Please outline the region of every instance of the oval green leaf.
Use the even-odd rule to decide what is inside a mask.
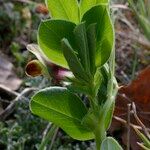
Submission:
[[[59,20],[48,20],[44,21],[40,24],[38,32],[38,43],[42,51],[52,62],[65,68],[69,68],[68,67],[67,63],[63,55],[62,49],[61,46],[61,41],[64,37],[68,39],[69,41],[73,43],[73,31],[75,27],[75,24],[67,21]]]
[[[93,7],[99,4],[106,4],[110,1],[108,0],[81,0],[80,7],[80,12],[82,17],[84,13]]]
[[[86,83],[87,81],[88,83],[89,79],[88,75],[85,71],[83,67],[75,53],[75,52],[72,48],[68,40],[64,38],[62,41],[62,47],[64,56],[66,59],[68,63],[68,65],[71,71],[72,71],[76,78]]]
[[[87,35],[86,30],[85,23],[81,23],[75,27],[74,32],[75,40],[78,50],[78,54],[81,61],[81,63],[85,69],[85,70],[89,75],[90,73],[90,67],[89,52],[88,43],[87,39]]]
[[[53,18],[58,19],[67,20],[77,23],[79,22],[79,17],[78,12],[79,14],[78,10],[79,12],[78,4],[77,0],[68,0],[70,1],[64,0],[46,0],[47,5],[52,17]]]
[[[83,15],[82,21],[86,21],[86,25],[87,27],[91,24],[96,23],[96,66],[99,67],[106,63],[106,62],[109,58],[111,53],[114,46],[114,33],[113,28],[107,7],[106,5],[98,5],[92,8]]]
[[[91,132],[85,127],[81,124],[82,120],[86,114],[87,112],[87,110],[85,106],[82,102],[80,98],[77,96],[68,91],[66,88],[58,87],[51,87],[43,90],[42,90],[33,96],[31,101],[30,104],[30,108],[33,113],[51,122],[52,122],[62,129],[69,135],[73,138],[79,140],[86,140],[93,139],[94,136],[92,132]]]
[[[115,139],[111,137],[107,137],[102,143],[101,145],[101,149],[99,150],[123,150],[119,144]]]

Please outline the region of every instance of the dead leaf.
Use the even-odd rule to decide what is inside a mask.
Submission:
[[[22,80],[17,77],[14,71],[14,67],[12,63],[8,61],[6,57],[1,53],[0,56],[0,85],[4,85],[12,90],[17,90],[21,84],[22,82]]]
[[[147,118],[147,119],[150,123],[150,66],[140,72],[136,80],[135,80],[130,84],[127,86],[123,86],[119,91],[118,97],[117,98],[115,114],[118,115],[120,115],[127,112],[127,104],[133,102],[135,102],[137,109],[138,114],[144,119]],[[149,126],[150,128],[150,124],[149,122]]]
[[[146,127],[150,128],[150,66],[147,67],[147,68],[141,71],[136,79],[130,84],[126,86],[121,87],[118,93],[117,99],[116,102],[116,106],[114,115],[115,115],[124,119],[127,120],[127,104],[134,102],[137,108],[137,113],[142,122],[144,123]],[[118,122],[115,120],[114,119],[110,130],[110,132],[113,134],[117,132],[115,131],[120,131],[119,135],[121,142],[124,145],[128,144],[127,143],[127,138],[126,140],[127,134],[127,130],[125,126],[119,122]],[[131,140],[131,146],[132,150],[140,150],[140,149],[136,142],[138,142],[138,139],[134,131],[132,129],[131,132],[131,137],[130,142]],[[137,124],[132,114],[131,116],[131,123]]]

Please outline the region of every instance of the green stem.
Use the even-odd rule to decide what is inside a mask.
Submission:
[[[104,124],[103,125],[104,121],[103,121],[107,114],[107,111],[111,109],[110,108],[114,100],[118,90],[118,86],[115,77],[114,79],[115,71],[115,50],[114,48],[111,56],[110,59],[110,64],[109,64],[111,75],[110,83],[108,85],[108,99],[104,106],[104,110],[107,110],[105,111],[104,112],[104,113],[101,119],[103,119],[99,122],[103,123],[99,126],[98,130],[96,130],[95,135],[96,146],[97,150],[101,150],[100,149],[102,142],[106,137],[106,132],[104,126],[103,128]]]
[[[135,76],[136,69],[137,63],[137,53],[135,49],[134,50],[134,58],[133,62],[132,73],[131,80],[134,80]]]
[[[100,127],[97,131],[96,129],[95,135],[96,149],[99,150],[100,150],[101,145],[103,140],[106,138],[106,134],[105,130],[101,125],[101,129]]]
[[[39,147],[39,150],[44,150],[48,142],[52,139],[53,135],[55,132],[56,129],[57,131],[57,126],[56,126],[53,124],[49,130],[47,134],[42,141],[42,142]]]

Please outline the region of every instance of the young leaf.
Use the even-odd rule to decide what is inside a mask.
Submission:
[[[108,97],[107,91],[108,89],[108,82],[110,78],[109,67],[107,63],[99,69],[98,70],[100,73],[102,77],[102,81],[99,87],[97,95],[98,100],[99,104],[99,105],[103,105],[106,101]]]
[[[98,68],[94,76],[94,83],[93,81],[94,85],[94,93],[96,94],[93,94],[98,96],[98,94],[99,88],[100,88],[103,81],[103,77],[100,71],[99,72],[99,68]],[[98,98],[98,97],[97,96],[97,98]]]
[[[68,65],[71,70],[77,79],[87,82],[89,81],[89,78],[84,69],[78,58],[75,53],[68,41],[67,39],[63,39],[62,41],[62,45],[63,53],[68,63]]]
[[[81,85],[73,83],[69,85],[68,84],[67,88],[69,91],[80,94],[84,94],[89,95],[90,92],[91,94],[91,92],[88,86],[86,85]]]
[[[78,10],[79,12],[78,4],[77,0],[68,0],[70,1],[64,0],[46,0],[47,5],[52,17],[53,18],[58,19],[67,20],[77,23],[79,22],[79,15],[77,14],[79,14]]]
[[[110,137],[108,137],[104,140],[103,141],[101,145],[101,150],[123,150],[119,144],[116,140]]]
[[[113,101],[110,107],[107,111],[106,115],[104,119],[105,129],[108,130],[111,124],[114,110],[115,105],[115,101],[114,103]]]
[[[94,75],[96,71],[95,61],[96,53],[96,24],[95,23],[90,25],[89,25],[87,29],[87,38],[89,50],[89,55],[90,67],[90,71],[92,75]]]
[[[79,140],[86,140],[93,139],[93,133],[91,132],[85,127],[81,124],[81,122],[84,116],[86,115],[87,111],[86,107],[85,106],[82,102],[80,98],[77,96],[68,91],[66,88],[58,87],[51,87],[40,91],[33,96],[31,101],[30,104],[30,108],[33,113],[51,122],[52,122],[62,129],[69,135],[73,138]]]
[[[99,67],[106,63],[106,62],[109,58],[112,50],[114,46],[114,33],[112,25],[107,7],[106,5],[99,5],[92,8],[83,15],[82,21],[85,21],[87,27],[91,24],[95,23],[97,24],[96,29],[96,66]]]
[[[88,74],[90,74],[90,64],[89,51],[87,37],[85,23],[86,22],[82,23],[76,26],[74,30],[74,32],[76,43],[78,50],[79,57],[81,61],[81,63],[85,69]]]
[[[97,114],[97,111],[96,113],[91,109],[90,108],[87,114],[86,114],[82,121],[82,124],[88,128],[92,131],[96,131],[95,130],[99,124],[99,116],[94,114]]]
[[[85,84],[85,81],[78,80],[77,78],[73,77],[67,77],[66,80],[66,82],[69,84],[66,86],[68,90],[74,93],[81,94],[90,95],[91,91],[89,86],[88,86],[86,82]]]
[[[80,7],[81,16],[83,16],[84,13],[93,7],[99,4],[106,4],[110,1],[108,0],[81,0]]]
[[[62,49],[61,46],[61,41],[63,37],[67,38],[72,44],[73,42],[73,30],[75,26],[75,24],[73,23],[61,20],[45,20],[47,21],[43,21],[39,27],[38,36],[38,43],[42,51],[52,62],[65,68],[69,68],[68,67],[67,63],[63,55]]]

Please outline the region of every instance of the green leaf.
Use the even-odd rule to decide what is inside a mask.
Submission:
[[[62,45],[63,53],[68,63],[68,65],[71,70],[77,79],[87,82],[89,81],[89,78],[84,69],[77,56],[76,55],[75,51],[73,50],[67,39],[64,38],[62,41]]]
[[[90,73],[90,64],[89,51],[87,37],[85,23],[85,22],[78,25],[75,27],[74,32],[76,43],[78,51],[78,56],[79,54],[78,58],[79,57],[81,61],[81,63],[85,69],[85,70],[89,75]]]
[[[69,68],[68,67],[67,63],[63,55],[61,44],[61,40],[65,37],[66,38],[72,43],[74,43],[73,40],[73,30],[75,26],[75,24],[73,23],[61,20],[48,20],[44,21],[40,24],[38,34],[38,43],[42,51],[52,62],[65,68]]]
[[[149,20],[145,17],[141,15],[138,14],[138,12],[137,12],[138,16],[137,17],[140,24],[147,39],[150,41],[150,20]]]
[[[134,129],[136,133],[142,141],[146,147],[150,148],[150,140],[141,132],[136,128],[134,126]]]
[[[99,4],[105,4],[103,3],[108,4],[109,0],[81,0],[80,7],[81,16],[83,16],[84,13],[93,7]]]
[[[137,143],[140,147],[141,148],[143,149],[141,150],[150,150],[150,148],[146,147],[143,143],[138,143],[137,141]]]
[[[94,75],[96,71],[95,61],[96,53],[96,24],[95,23],[90,25],[89,25],[87,29],[87,36],[89,51],[89,55],[90,67],[90,71],[92,75]]]
[[[86,85],[81,85],[73,83],[71,83],[71,84],[67,86],[68,90],[70,90],[72,92],[80,94],[84,94],[89,95],[90,92],[91,94],[91,92],[88,86]]]
[[[46,0],[47,5],[52,17],[53,18],[58,19],[67,20],[77,23],[79,22],[79,14],[78,10],[79,12],[78,4],[77,0],[68,0],[70,1],[64,0]]]
[[[103,78],[101,72],[99,70],[99,68],[98,68],[94,76],[94,83],[93,81],[94,85],[94,89],[95,95],[94,93],[95,97],[97,95],[98,96],[99,88],[100,88],[103,81]],[[98,98],[99,97],[97,97],[97,98]]]
[[[110,137],[108,137],[104,140],[103,141],[101,145],[101,150],[123,150],[119,144],[116,140]]]
[[[77,79],[78,78],[68,77],[66,78],[66,82],[70,83],[67,85],[67,89],[72,92],[74,93],[81,94],[90,95],[91,91],[90,86],[87,85],[87,83],[83,82],[82,81]]]
[[[109,58],[111,53],[114,46],[114,33],[113,28],[107,7],[106,5],[99,5],[92,8],[83,15],[82,21],[85,21],[87,27],[91,24],[96,23],[96,66],[99,67],[106,63],[106,62]]]
[[[115,101],[114,103],[113,101],[110,107],[107,111],[106,115],[104,119],[105,129],[108,130],[111,124],[114,110],[115,105]]]
[[[94,111],[92,110],[94,109],[89,109],[88,113],[86,114],[82,121],[82,124],[88,128],[92,131],[94,132],[96,129],[98,125],[99,127],[100,122],[99,121],[99,115],[96,114],[100,114]]]
[[[106,101],[108,97],[108,92],[107,94],[108,88],[108,82],[110,78],[109,71],[109,67],[107,63],[105,65],[101,67],[98,71],[99,71],[102,77],[102,81],[99,87],[97,95],[98,100],[99,104],[99,105],[103,105]]]
[[[103,106],[102,107],[101,109],[102,113],[101,121],[103,122],[105,130],[108,130],[110,126],[112,119],[113,114],[115,105],[115,99],[116,95],[110,95],[112,96],[111,98],[113,99],[108,99],[108,86],[110,78],[110,76],[109,67],[107,63],[99,70],[102,75],[102,81],[99,88],[98,94],[97,94],[99,105]]]
[[[40,91],[33,96],[31,101],[30,104],[30,108],[33,113],[51,122],[52,122],[62,129],[69,135],[73,138],[79,140],[86,140],[93,139],[93,133],[92,133],[85,127],[81,124],[82,119],[83,119],[87,112],[87,110],[85,106],[82,102],[80,98],[77,96],[68,91],[66,88],[58,87],[51,87]]]

